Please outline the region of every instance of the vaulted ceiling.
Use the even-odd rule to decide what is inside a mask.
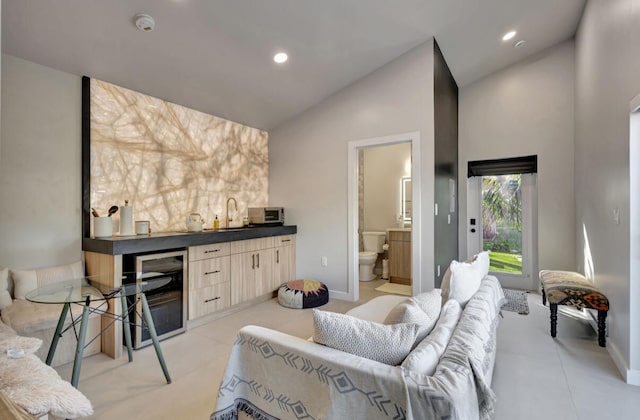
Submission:
[[[94,77],[211,114],[262,129],[270,130],[430,38],[435,37],[459,86],[463,86],[573,36],[586,0],[202,0],[3,0],[2,5],[2,52],[73,74]],[[134,16],[140,12],[152,15],[156,24],[154,31],[142,32],[134,24]],[[289,61],[281,65],[275,64],[271,57],[278,51],[288,52]],[[501,40],[502,35],[512,29],[517,31],[516,37],[506,43]],[[521,40],[527,42],[516,49],[514,43]]]

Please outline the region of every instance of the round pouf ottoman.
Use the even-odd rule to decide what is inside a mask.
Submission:
[[[329,299],[329,293],[326,285],[319,281],[308,279],[294,280],[283,284],[278,291],[278,300],[281,305],[285,307],[297,309],[302,309],[318,307],[327,303]]]

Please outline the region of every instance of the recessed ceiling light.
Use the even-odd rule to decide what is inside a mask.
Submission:
[[[275,54],[273,58],[274,62],[278,64],[282,64],[286,62],[288,60],[288,56],[286,53],[282,52],[279,52]]]
[[[516,36],[516,31],[510,31],[503,35],[502,39],[503,41],[507,41],[511,39]]]
[[[515,48],[518,48],[526,44],[526,41],[524,40],[521,40],[517,41],[514,45]]]

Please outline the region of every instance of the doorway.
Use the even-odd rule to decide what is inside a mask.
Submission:
[[[420,256],[420,228],[421,224],[420,215],[420,172],[419,133],[415,132],[354,141],[348,143],[348,230],[349,294],[354,301],[359,300],[359,266],[360,234],[363,228],[368,230],[372,227],[376,229],[398,227],[400,222],[407,226],[407,220],[410,216],[410,226],[411,246],[408,250],[411,254],[411,271],[413,279],[418,279],[421,268]],[[411,152],[410,166],[404,174],[397,174],[397,180],[398,192],[398,197],[387,197],[387,201],[392,201],[398,208],[394,212],[392,220],[384,222],[390,226],[367,226],[360,214],[360,193],[359,182],[360,152],[372,148],[402,144],[409,144]],[[414,281],[412,291],[414,295],[420,292],[420,281]],[[384,166],[380,166],[379,171],[383,176],[386,172]],[[411,182],[405,180],[410,176]],[[404,195],[402,192],[404,186]]]
[[[496,276],[503,287],[528,290],[535,290],[537,286],[537,194],[535,173],[522,173],[507,167],[503,170],[473,176],[468,179],[468,256],[473,255],[481,251],[490,251],[490,274]]]

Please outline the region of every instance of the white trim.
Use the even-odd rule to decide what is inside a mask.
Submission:
[[[412,209],[412,291],[414,295],[421,292],[421,274],[422,270],[421,257],[421,157],[420,134],[418,131],[387,136],[350,141],[347,146],[348,168],[347,190],[348,214],[348,291],[345,295],[346,300],[359,301],[359,292],[358,231],[358,150],[363,148],[403,143],[411,143],[412,174],[412,194],[413,200]]]
[[[640,386],[640,370],[633,370],[629,369],[627,365],[618,348],[615,343],[611,341],[607,341],[607,350],[626,383],[630,385]]]
[[[332,289],[329,289],[329,293],[330,299],[335,299],[349,301],[353,301],[352,297],[349,293],[341,291],[337,291]]]

